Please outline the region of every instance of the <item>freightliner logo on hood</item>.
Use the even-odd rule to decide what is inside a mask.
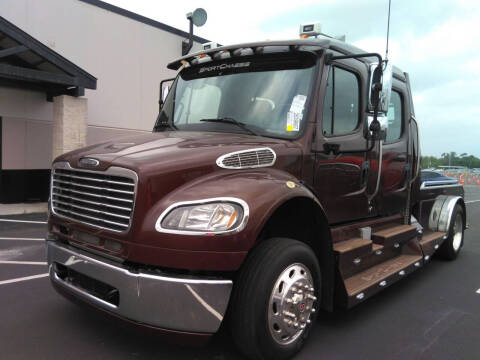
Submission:
[[[215,71],[228,69],[235,68],[248,67],[250,66],[250,62],[243,62],[239,63],[223,64],[207,67],[203,67],[199,69],[199,73],[202,73],[206,71]]]

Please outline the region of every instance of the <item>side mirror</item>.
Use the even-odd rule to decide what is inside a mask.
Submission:
[[[164,83],[171,82],[175,80],[175,78],[169,78],[171,79],[166,79],[161,81],[159,87],[159,98],[158,102],[159,106],[159,113],[160,113],[169,91],[171,86],[171,84],[167,85],[164,88]]]
[[[378,112],[386,114],[388,111],[389,106],[392,87],[392,79],[393,75],[392,66],[389,62],[381,67],[380,68],[377,63],[370,65],[370,80],[369,95],[368,110],[373,113],[377,104],[378,104]]]
[[[169,85],[165,86],[162,90],[162,94],[161,96],[162,100],[162,103],[164,103],[169,92],[170,88],[170,86]]]

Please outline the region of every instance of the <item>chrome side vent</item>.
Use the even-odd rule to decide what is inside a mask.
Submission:
[[[276,153],[270,148],[257,148],[255,149],[251,149],[233,152],[220,156],[216,161],[216,163],[219,167],[227,169],[242,169],[264,167],[272,166],[275,162],[276,158]]]

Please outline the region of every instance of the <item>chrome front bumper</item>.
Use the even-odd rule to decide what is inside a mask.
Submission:
[[[217,331],[223,319],[228,303],[232,287],[232,280],[214,280],[198,278],[176,277],[154,275],[140,272],[134,273],[116,263],[66,246],[54,241],[47,241],[48,260],[50,277],[53,282],[68,290],[79,298],[105,310],[135,322],[166,329],[188,332],[213,333]],[[58,268],[55,264],[68,268],[75,272],[108,285],[118,290],[119,298],[118,306],[94,295],[94,293],[77,286],[67,280],[62,279],[56,272]]]

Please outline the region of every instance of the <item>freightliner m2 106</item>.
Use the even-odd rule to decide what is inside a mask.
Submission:
[[[169,69],[180,70],[164,98],[152,133],[92,145],[60,156],[53,161],[47,242],[49,271],[52,284],[59,292],[125,320],[178,335],[206,338],[216,333],[224,321],[240,351],[252,359],[284,359],[292,357],[306,341],[319,311],[353,307],[426,265],[434,254],[446,259],[455,259],[462,248],[466,217],[462,186],[420,183],[419,131],[415,117],[408,74],[393,66],[376,53],[369,53],[332,38],[321,36],[288,41],[270,41],[218,47],[190,54],[168,64]]]

